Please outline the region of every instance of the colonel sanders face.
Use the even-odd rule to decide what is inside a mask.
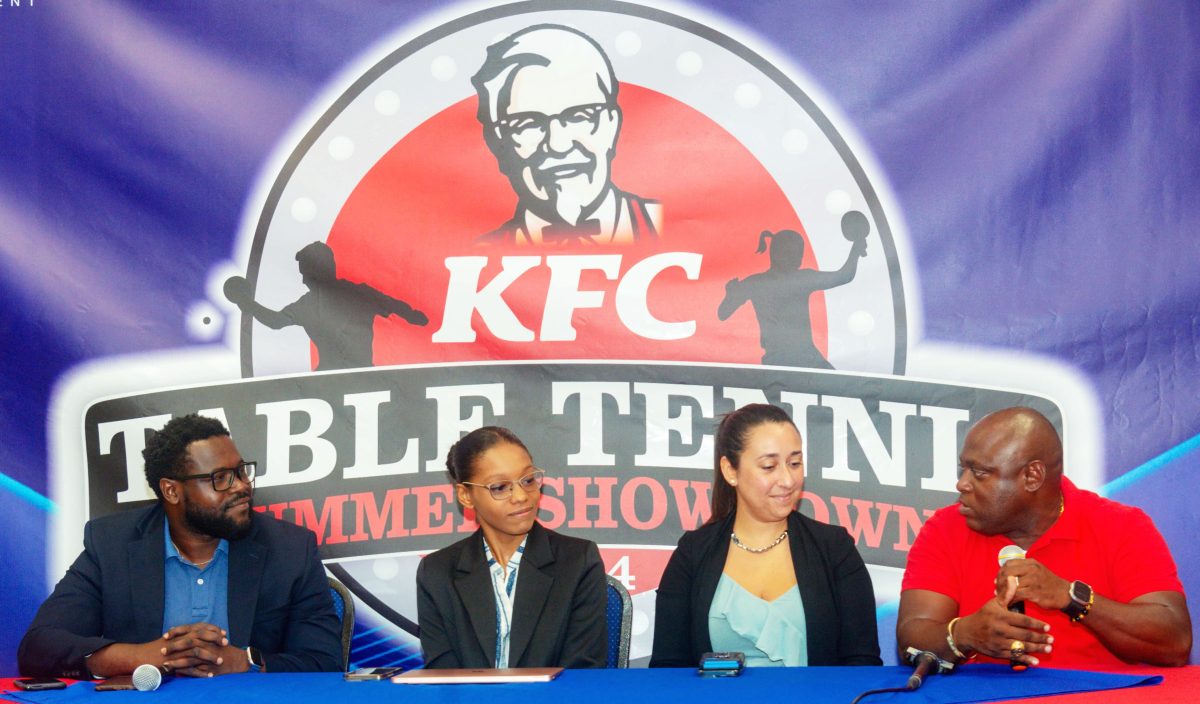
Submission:
[[[615,101],[616,83],[606,57],[590,38],[564,27],[541,26],[521,31],[490,47],[488,60],[475,78],[480,97],[479,117],[484,124],[486,140],[525,208],[552,222],[576,223],[602,200],[610,185],[610,167],[622,118]]]

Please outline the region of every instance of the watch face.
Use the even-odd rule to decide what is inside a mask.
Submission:
[[[1081,604],[1086,604],[1090,602],[1092,591],[1090,586],[1080,581],[1076,581],[1071,583],[1071,595],[1073,600]]]

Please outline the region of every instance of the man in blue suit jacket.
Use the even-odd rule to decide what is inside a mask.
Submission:
[[[221,422],[191,414],[171,421],[150,439],[144,452],[147,479],[160,499],[156,505],[90,520],[84,530],[84,549],[38,612],[18,648],[20,673],[27,676],[104,677],[127,674],[141,664],[157,664],[182,675],[201,676],[250,671],[341,671],[340,629],[312,531],[252,511],[254,463],[244,461]]]

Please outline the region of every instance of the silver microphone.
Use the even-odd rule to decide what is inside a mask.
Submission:
[[[1000,567],[1003,567],[1008,561],[1016,559],[1025,559],[1026,553],[1024,549],[1017,545],[1013,544],[1001,548],[998,554],[998,562]],[[1023,601],[1014,601],[1008,606],[1008,610],[1016,613],[1025,614],[1025,606]]]
[[[1027,556],[1025,550],[1015,543],[1001,548],[998,554],[998,562],[1001,567],[1008,561],[1014,559],[1023,559]]]
[[[144,664],[138,666],[133,672],[131,677],[134,688],[139,691],[155,691],[160,687],[163,681],[172,675],[171,671],[164,667],[157,666],[152,664]]]
[[[1017,545],[1013,544],[1001,548],[998,554],[998,562],[1001,568],[1010,560],[1027,558],[1025,550]],[[1019,644],[1023,647],[1019,649],[1013,648],[1010,668],[1016,671],[1024,671],[1028,666],[1017,657],[1025,654],[1024,644],[1014,640],[1014,645]],[[1015,600],[1007,606],[1009,612],[1021,614],[1026,614],[1025,604],[1023,600]]]

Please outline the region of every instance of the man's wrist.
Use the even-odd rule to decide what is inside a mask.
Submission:
[[[1060,579],[1061,584],[1061,588],[1055,589],[1055,592],[1060,595],[1061,603],[1053,607],[1060,611],[1067,611],[1072,604],[1071,591],[1072,584],[1071,580]]]
[[[107,667],[110,654],[109,649],[116,643],[109,643],[85,655],[84,660],[84,667],[89,679],[103,679],[108,676],[108,671]]]
[[[947,624],[946,637],[946,643],[953,655],[960,661],[966,661],[972,659],[975,653],[955,639],[955,626],[961,619],[961,617],[955,617]]]
[[[103,679],[114,676],[130,674],[137,665],[142,663],[161,664],[162,659],[157,640],[143,644],[108,643],[85,656],[84,662],[85,672],[80,672],[70,676],[77,679]]]

